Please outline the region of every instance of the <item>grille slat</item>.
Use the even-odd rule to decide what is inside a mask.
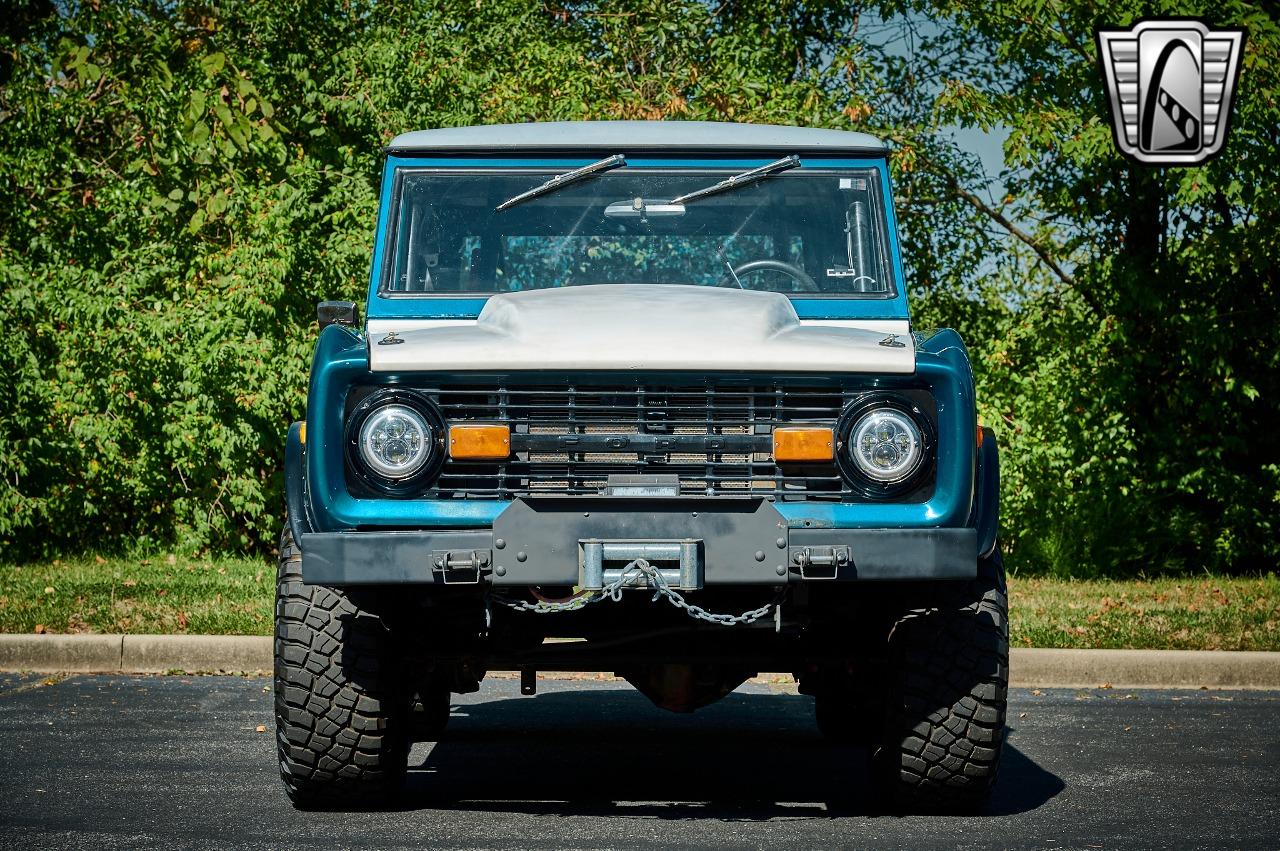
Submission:
[[[779,499],[843,500],[849,493],[833,462],[782,466],[772,462],[770,435],[775,425],[803,424],[835,425],[846,399],[841,390],[772,386],[710,385],[668,387],[645,385],[530,387],[446,387],[430,390],[448,421],[506,422],[511,425],[513,457],[501,462],[446,461],[435,486],[423,496],[431,498],[510,498],[531,494],[599,494],[612,474],[661,474],[678,477],[683,494],[774,496]]]

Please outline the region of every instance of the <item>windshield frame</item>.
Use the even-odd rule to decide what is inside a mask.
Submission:
[[[412,157],[388,156],[383,175],[381,200],[369,284],[367,314],[370,319],[463,319],[476,317],[493,292],[457,293],[406,292],[384,289],[394,261],[395,226],[405,174],[424,171],[472,173],[489,170],[518,171],[534,180],[598,161],[601,153],[592,151],[579,155],[516,159],[508,157]],[[875,170],[882,201],[883,261],[890,280],[889,293],[786,293],[801,319],[908,319],[908,314],[902,265],[887,162],[883,157],[860,157],[856,158],[803,156],[799,167],[766,180],[780,180],[786,177],[863,170]],[[608,172],[615,175],[623,170],[668,171],[703,174],[714,180],[774,162],[778,157],[767,152],[752,158],[702,156],[697,159],[655,156],[627,157],[626,166]]]

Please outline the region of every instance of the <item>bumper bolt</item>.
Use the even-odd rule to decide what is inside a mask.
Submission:
[[[781,537],[776,540],[777,547],[781,549],[786,547],[786,539]]]
[[[527,559],[527,555],[524,551],[517,552],[516,558],[518,562],[525,562]]]
[[[780,576],[786,575],[787,571],[786,567],[783,565],[777,565],[775,569],[776,573]]]
[[[499,565],[495,567],[495,574],[498,576],[505,576],[507,572],[505,566]]]
[[[497,549],[501,549],[505,548],[506,544],[505,540],[501,538],[497,538],[494,542],[494,544]]]
[[[763,551],[757,550],[754,555],[756,561],[761,562],[765,560],[765,554]]]

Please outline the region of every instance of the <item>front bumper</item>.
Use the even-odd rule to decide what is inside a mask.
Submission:
[[[687,590],[720,585],[773,585],[811,581],[962,579],[976,576],[979,540],[975,528],[792,528],[771,502],[757,498],[544,498],[514,499],[489,529],[402,531],[302,532],[303,581],[321,585],[452,584],[594,587],[639,553],[670,574],[672,586]]]

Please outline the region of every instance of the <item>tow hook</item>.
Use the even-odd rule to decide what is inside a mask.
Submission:
[[[802,579],[809,580],[835,579],[840,568],[852,562],[850,546],[835,546],[813,547],[793,547],[790,552],[791,563],[798,568]]]
[[[482,572],[486,570],[491,563],[492,555],[490,550],[466,550],[464,551],[433,551],[430,558],[433,573],[438,574],[444,584],[476,584],[480,582]]]

